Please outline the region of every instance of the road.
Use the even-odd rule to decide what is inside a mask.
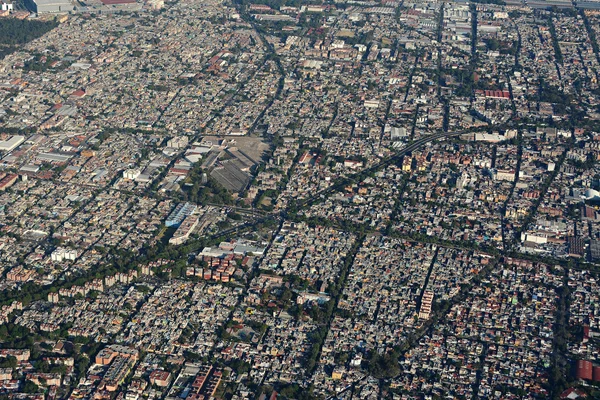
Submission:
[[[409,144],[392,155],[383,159],[377,163],[350,176],[340,178],[329,187],[318,192],[311,196],[289,205],[285,209],[278,212],[266,213],[261,217],[247,222],[238,226],[221,231],[211,236],[212,239],[239,233],[247,228],[251,228],[258,224],[274,219],[280,221],[286,218],[293,208],[297,210],[304,208],[313,204],[333,193],[342,189],[349,181],[358,180],[363,176],[376,172],[380,169],[398,161],[406,155],[418,149],[428,143],[434,142],[439,139],[458,136],[472,132],[472,130],[462,130],[451,132],[443,132],[422,137]],[[502,130],[511,128],[513,124],[509,123],[491,127],[493,130]]]
[[[471,132],[468,130],[463,130],[452,132],[444,132],[423,137],[411,143],[406,147],[398,151],[392,155],[369,167],[358,172],[349,177],[343,177],[329,187],[317,193],[296,203],[295,206],[298,209],[309,206],[336,191],[340,190],[346,185],[348,180],[352,180],[362,175],[369,174],[395,162],[405,155],[418,149],[424,145],[442,138],[458,136]],[[221,237],[226,237],[233,234],[237,234],[246,229],[251,228],[258,224],[274,219],[280,221],[286,217],[291,211],[292,206],[288,206],[287,208],[278,212],[270,213],[258,218],[214,234],[209,238],[214,239]]]
[[[327,188],[311,196],[296,203],[297,209],[305,207],[334,192],[340,190],[343,186],[347,184],[347,180],[351,180],[361,175],[367,175],[376,171],[397,161],[407,154],[420,148],[421,146],[439,139],[449,137],[458,136],[471,132],[468,130],[461,130],[463,131],[448,132],[444,132],[432,135],[422,137],[411,143],[409,145],[377,163],[351,176],[339,179],[338,182],[333,184]],[[284,211],[282,211],[283,215],[287,214],[289,207]]]

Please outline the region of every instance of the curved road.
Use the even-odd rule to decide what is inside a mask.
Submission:
[[[399,151],[375,164],[350,176],[339,178],[338,181],[327,188],[307,198],[295,203],[296,208],[299,209],[311,205],[319,200],[332,193],[341,189],[350,180],[356,179],[361,175],[368,174],[395,162],[407,154],[418,149],[426,144],[442,138],[458,136],[472,132],[469,130],[451,132],[444,132],[426,136],[418,139]],[[212,235],[213,239],[218,237],[230,235],[244,229],[252,227],[259,223],[264,222],[268,220],[285,218],[291,209],[289,205],[286,209],[268,214],[263,217],[247,222],[236,227],[230,228]],[[507,126],[499,126],[495,129],[500,129]]]
[[[361,175],[368,174],[399,160],[402,157],[426,144],[441,138],[448,137],[457,136],[471,132],[468,130],[461,130],[463,131],[446,132],[425,136],[418,139],[399,151],[368,168],[364,169],[357,173],[347,177],[339,178],[339,182],[333,184],[327,188],[311,196],[296,203],[297,208],[301,208],[311,204],[323,197],[341,189],[347,182],[347,180],[352,180]],[[281,213],[288,213],[289,206],[287,210],[281,211]]]

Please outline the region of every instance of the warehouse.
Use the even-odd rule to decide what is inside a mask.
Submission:
[[[13,150],[21,144],[25,139],[25,137],[20,135],[14,135],[16,136],[12,136],[9,140],[0,141],[0,151],[4,151],[9,152]]]
[[[70,12],[74,10],[74,6],[70,1],[66,0],[30,0],[30,5],[32,5],[34,12],[38,14],[53,13],[65,13]]]

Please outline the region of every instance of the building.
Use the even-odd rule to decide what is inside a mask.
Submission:
[[[600,366],[593,366],[592,370],[593,372],[592,377],[593,381],[597,382],[600,381]]]
[[[60,262],[64,260],[69,260],[74,261],[77,257],[77,251],[75,250],[60,248],[55,249],[51,254],[51,260],[56,262]]]
[[[131,358],[120,355],[117,355],[111,363],[109,368],[105,374],[102,381],[99,386],[101,388],[105,388],[107,391],[112,392],[117,391],[119,386],[121,385],[129,373],[132,367],[134,362]]]
[[[39,386],[61,386],[62,382],[61,376],[60,374],[38,373],[31,373],[26,375],[26,379],[30,381]]]
[[[135,180],[141,173],[142,172],[138,169],[128,169],[124,171],[123,172],[123,178],[126,179],[131,180]]]
[[[548,238],[546,234],[542,233],[535,234],[531,233],[523,233],[525,232],[521,233],[521,241],[523,242],[527,242],[539,244],[544,244],[548,242]]]
[[[0,358],[5,358],[9,356],[15,357],[17,361],[22,362],[28,361],[30,357],[30,350],[28,349],[4,349],[0,350]]]
[[[32,8],[34,12],[38,14],[57,13],[64,13],[73,12],[74,8],[73,4],[67,0],[29,0],[29,4]]]
[[[45,153],[39,153],[36,157],[36,159],[43,162],[56,163],[65,163],[69,161],[73,156],[73,155],[69,153],[52,152],[49,152]]]
[[[32,278],[34,274],[34,271],[27,269],[25,269],[21,266],[17,266],[7,273],[6,279],[9,281],[21,282],[25,282]]]
[[[17,181],[18,177],[18,175],[14,174],[9,174],[0,180],[0,191],[3,191],[10,187]]]
[[[0,369],[0,380],[8,380],[12,379],[12,368],[4,368]]]
[[[568,252],[569,256],[577,257],[581,257],[586,254],[585,253],[586,251],[585,244],[584,240],[580,237],[569,237],[568,240]]]
[[[186,217],[192,214],[196,211],[197,207],[196,205],[189,203],[179,203],[173,211],[168,217],[165,222],[166,227],[179,227],[182,223]]]
[[[493,170],[492,175],[493,179],[497,181],[506,181],[513,182],[515,179],[515,171],[511,170]]]
[[[137,5],[137,4],[136,0],[100,0],[103,5],[117,7],[117,9],[131,9],[127,7],[135,6]]]
[[[159,10],[163,8],[164,6],[164,0],[149,0],[147,3],[148,8],[152,10]]]
[[[591,240],[590,245],[590,249],[591,257],[592,261],[595,261],[600,260],[600,241],[596,240]]]
[[[31,165],[27,164],[29,165],[25,165],[20,168],[19,171],[20,172],[24,174],[30,173],[31,174],[35,174],[39,172],[40,168],[38,165]],[[28,175],[22,175],[26,177]]]
[[[188,240],[190,235],[198,225],[199,219],[197,216],[192,215],[188,215],[180,225],[177,229],[172,238],[169,239],[169,244],[175,245],[179,245],[184,243]]]
[[[174,137],[167,141],[167,147],[179,149],[184,148],[188,145],[189,140],[187,136],[181,136],[177,137]]]
[[[20,135],[17,135],[13,136],[9,139],[2,141],[0,141],[0,151],[2,151],[9,152],[13,150],[25,141],[25,137]]]
[[[479,133],[475,133],[474,136],[474,140],[477,141],[483,141],[493,143],[497,143],[507,139],[505,136],[498,134]]]
[[[331,378],[334,380],[338,380],[342,379],[343,375],[343,371],[342,370],[338,368],[339,369],[334,369],[332,372]]]
[[[378,100],[365,100],[364,102],[364,106],[367,108],[378,108],[380,103]]]
[[[593,376],[593,371],[592,364],[590,361],[582,360],[578,360],[576,363],[576,379],[592,380]]]
[[[410,135],[406,128],[402,127],[392,127],[390,131],[390,134],[391,140],[398,140],[406,138]]]
[[[108,365],[112,362],[115,357],[119,356],[133,360],[137,360],[138,356],[137,350],[131,348],[126,346],[116,345],[112,345],[103,349],[97,354],[95,359],[95,363],[101,365]]]
[[[168,371],[160,370],[155,370],[150,374],[149,379],[151,384],[154,385],[161,387],[167,387],[169,384],[171,380],[171,375]]]
[[[192,385],[192,392],[199,393],[202,388],[207,380],[212,370],[212,366],[202,366],[197,374]]]
[[[434,295],[435,294],[431,291],[425,291],[422,296],[421,305],[419,313],[419,318],[422,319],[428,319],[430,315],[432,310],[432,306]]]
[[[308,302],[318,303],[318,304],[322,305],[326,303],[330,300],[330,297],[326,295],[322,294],[318,294],[310,293],[303,292],[303,293],[298,294],[297,300],[297,304],[302,305]]]

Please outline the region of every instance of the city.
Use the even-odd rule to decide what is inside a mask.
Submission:
[[[561,0],[342,0],[320,1],[278,0],[20,0],[2,3],[0,18],[0,100],[0,399],[189,399],[600,399],[600,2]]]

